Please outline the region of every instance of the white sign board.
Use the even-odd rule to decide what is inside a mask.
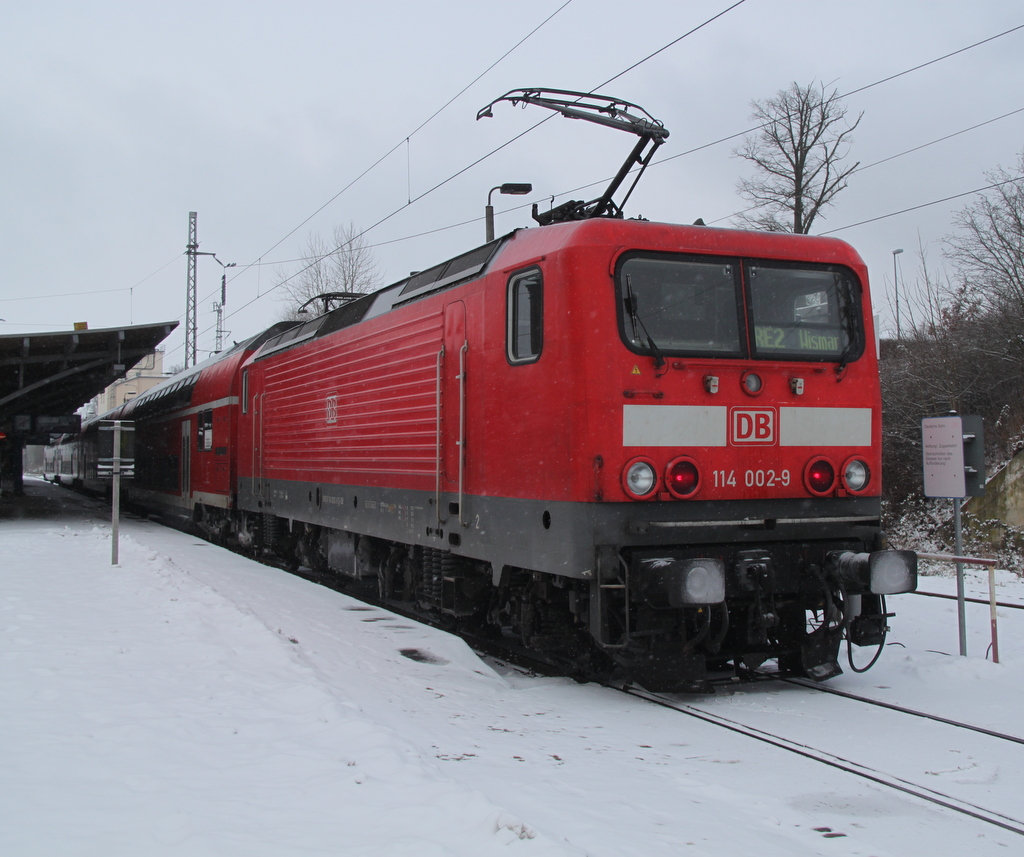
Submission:
[[[962,498],[966,496],[962,421],[960,417],[922,419],[922,436],[924,487],[924,496],[938,498]]]

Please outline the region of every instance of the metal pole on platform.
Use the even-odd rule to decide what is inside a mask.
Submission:
[[[990,617],[993,663],[999,663],[998,635],[997,634],[997,608],[995,586],[995,570],[994,566],[990,566],[988,571],[989,575]]]
[[[121,421],[114,421],[113,426],[112,490],[112,557],[111,562],[112,566],[118,565],[119,557],[119,517],[120,495],[121,443]]]
[[[967,656],[965,602],[964,567],[962,562],[956,561],[958,613],[959,644],[960,656]],[[958,558],[963,556],[961,508],[961,500],[954,498],[952,502],[954,507],[954,521],[955,553]]]

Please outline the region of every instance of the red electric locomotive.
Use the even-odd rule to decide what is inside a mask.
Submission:
[[[579,118],[586,109],[642,138],[610,189],[595,203],[570,203],[537,217],[541,228],[520,230],[299,325],[272,329],[204,368],[200,367],[127,405],[120,417],[137,421],[136,499],[178,507],[210,530],[330,575],[375,584],[381,599],[520,637],[524,644],[587,671],[614,663],[650,689],[705,690],[709,671],[725,666],[742,675],[773,659],[782,672],[822,679],[838,674],[840,641],[881,646],[886,629],[885,595],[915,588],[916,556],[887,549],[880,528],[881,403],[866,268],[854,250],[840,240],[623,220],[611,197],[632,163],[646,164],[667,133],[631,104],[575,93],[518,90],[504,99],[539,104]]]
[[[837,240],[593,218],[518,232],[269,339],[242,367],[237,490],[245,539],[259,538],[310,566],[379,581],[380,595],[515,630],[530,647],[586,659],[594,650],[608,654],[640,682],[664,688],[702,688],[707,666],[726,661],[748,670],[773,657],[783,671],[822,679],[838,673],[837,650],[845,632],[857,643],[880,643],[886,620],[881,595],[914,588],[913,554],[886,550],[879,528],[880,397],[865,266],[849,246]]]

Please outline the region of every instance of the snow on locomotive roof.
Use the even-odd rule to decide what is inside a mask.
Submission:
[[[143,394],[133,399],[124,406],[124,415],[126,416],[139,407],[165,398],[181,391],[191,391],[204,369],[221,361],[239,351],[258,347],[270,337],[280,333],[282,328],[289,329],[293,326],[291,322],[278,322],[267,329],[234,345],[225,351],[214,354],[206,360],[167,379]]]
[[[382,315],[397,307],[418,299],[428,294],[466,282],[482,275],[505,238],[500,238],[423,271],[414,273],[402,280],[377,291],[363,296],[314,319],[295,326],[266,341],[256,356],[257,360],[315,338],[326,335],[364,320]]]

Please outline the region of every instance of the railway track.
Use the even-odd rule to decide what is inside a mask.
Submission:
[[[972,802],[947,794],[828,751],[816,748],[708,711],[702,708],[634,687],[623,686],[614,688],[619,691],[744,736],[751,739],[847,773],[875,784],[1015,834],[1024,836],[1024,820],[980,806]],[[943,722],[955,723],[936,718]]]
[[[668,695],[652,693],[638,687],[610,682],[604,685],[613,690],[678,712],[704,722],[849,774],[877,785],[1014,834],[1024,836],[1024,819],[981,806],[975,802],[928,787],[862,762],[739,721],[708,710],[701,705],[681,701]],[[800,679],[781,678],[770,674],[758,673],[744,687],[775,682],[783,683],[927,721],[1011,744],[1024,746],[1024,738],[934,714],[862,696],[825,685],[819,685]],[[484,650],[473,646],[487,660],[523,674],[552,674],[550,665],[531,663],[526,660],[510,660],[493,647]]]
[[[617,691],[693,718],[872,783],[876,785],[1010,833],[1024,836],[1024,820],[1002,811],[985,807],[974,801],[935,789],[883,770],[878,765],[865,763],[776,733],[709,710],[701,705],[654,693],[632,686],[607,684]],[[744,687],[763,686],[763,682],[779,682],[921,720],[1010,745],[1024,745],[1023,738],[906,707],[864,697],[842,690],[797,679],[785,679],[769,674],[757,674]],[[542,662],[499,641],[470,637],[466,640],[476,651],[493,661],[499,661],[525,674],[564,674],[564,668],[557,664]],[[337,578],[318,574],[302,569],[283,568],[294,574],[419,622],[425,621],[423,616],[406,612],[397,605],[379,602],[370,592],[359,592],[360,587],[342,586]],[[265,564],[281,568],[281,564],[263,558]],[[430,623],[444,630],[452,630],[441,623]],[[1018,608],[1024,605],[1004,605]]]
[[[825,685],[818,685],[799,678],[788,678],[764,676],[777,681],[852,700],[865,704],[944,724],[1015,744],[1024,745],[1024,738],[933,714],[862,696]]]
[[[648,692],[638,687],[609,685],[617,691],[676,712],[838,771],[907,797],[1009,833],[1024,836],[1024,819],[1003,811],[983,806],[977,801],[929,787],[904,776],[890,773],[881,766],[815,746],[805,740],[799,740],[708,710],[706,706]],[[759,674],[743,687],[765,687],[764,682],[777,682],[889,711],[894,714],[934,723],[937,728],[949,728],[977,736],[981,740],[996,740],[1008,746],[1024,745],[1023,738],[898,705],[875,700],[825,685],[817,685],[797,679],[784,679],[768,674]],[[544,663],[499,645],[500,641],[468,638],[467,643],[491,660],[498,660],[524,674],[552,675],[561,673],[558,664]],[[424,621],[423,616],[408,614],[391,604],[383,604],[350,586],[339,586],[337,580],[303,570],[286,569],[305,578],[420,622]],[[443,623],[434,623],[437,627],[444,628]],[[273,561],[265,563],[282,567]],[[950,746],[939,742],[934,746]]]

